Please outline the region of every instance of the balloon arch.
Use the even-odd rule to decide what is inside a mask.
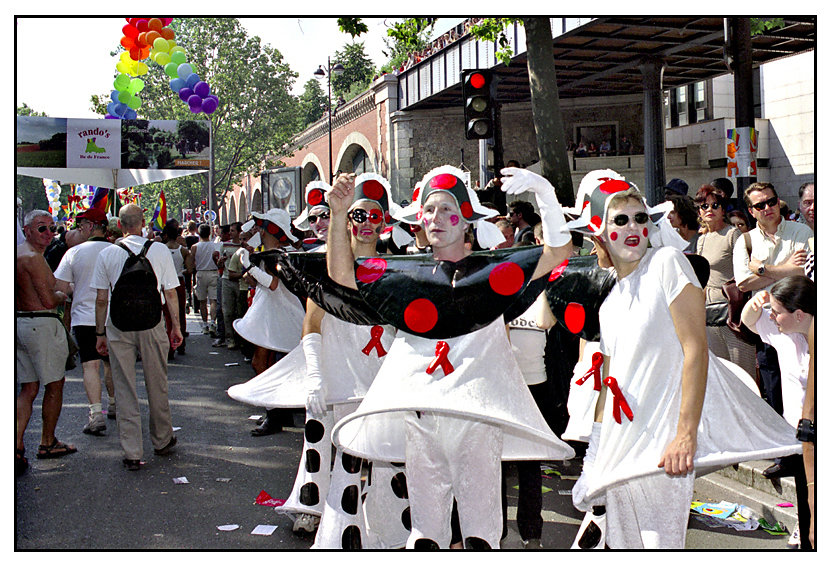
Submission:
[[[161,67],[170,79],[169,86],[188,106],[192,113],[212,114],[219,106],[219,98],[211,92],[210,85],[196,74],[187,60],[187,52],[174,41],[175,33],[169,26],[173,18],[135,18],[126,18],[127,24],[122,28],[123,36],[120,43],[125,48],[116,67],[118,74],[113,84],[114,88],[105,118],[112,119],[137,119],[137,110],[142,106],[139,94],[144,89],[144,82],[140,77],[148,73],[149,69],[145,60],[149,59]]]

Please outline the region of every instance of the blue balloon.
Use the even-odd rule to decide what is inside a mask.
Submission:
[[[111,93],[111,99],[112,101],[117,103],[118,101],[119,103],[118,98],[120,91],[116,90],[113,90]]]
[[[124,116],[125,119],[133,120],[137,119],[137,113],[135,110],[131,109],[128,108]]]
[[[114,102],[110,102],[107,106],[107,111],[109,115],[116,115],[116,105],[119,103]]]
[[[116,103],[114,115],[119,116],[123,116],[125,113],[129,108],[126,104],[122,103],[118,102],[120,103]]]
[[[190,74],[185,80],[186,84],[189,88],[194,89],[195,85],[200,82],[200,77],[195,73]]]
[[[186,86],[184,79],[176,78],[171,80],[169,84],[172,91],[177,93]]]
[[[191,65],[187,63],[181,63],[177,68],[177,73],[178,77],[184,79],[188,76],[194,72]]]

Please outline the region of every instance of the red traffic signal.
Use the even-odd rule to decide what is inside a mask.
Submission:
[[[494,123],[494,116],[493,77],[490,70],[466,70],[461,73],[464,107],[465,129],[465,139],[486,139],[493,137]]]

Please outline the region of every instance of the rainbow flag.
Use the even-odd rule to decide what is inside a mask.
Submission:
[[[107,213],[109,209],[109,188],[95,187],[93,196],[89,208],[97,208]],[[93,190],[93,187],[89,188]]]
[[[164,191],[161,191],[159,197],[156,207],[154,211],[151,226],[154,231],[162,231],[167,221],[167,212]]]

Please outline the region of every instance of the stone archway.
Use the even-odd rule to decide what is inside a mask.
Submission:
[[[229,222],[234,222],[237,218],[237,212],[236,203],[233,195],[230,200],[228,215],[227,221],[220,224],[225,225],[231,223]]]
[[[247,197],[244,191],[241,191],[238,196],[240,203],[238,208],[237,221],[241,222],[245,222],[249,214],[248,211],[247,201]]]
[[[317,155],[313,153],[309,153],[304,158],[301,165],[302,169],[301,176],[301,184],[304,189],[309,182],[319,179],[324,179],[324,167]]]
[[[251,205],[251,212],[263,212],[262,198],[262,194],[259,186],[254,188],[252,196]]]
[[[353,172],[353,160],[362,149],[366,155],[369,163],[367,165],[366,172],[378,172],[378,161],[376,152],[372,144],[364,135],[359,132],[351,132],[346,138],[339,151],[334,167],[335,171]]]

